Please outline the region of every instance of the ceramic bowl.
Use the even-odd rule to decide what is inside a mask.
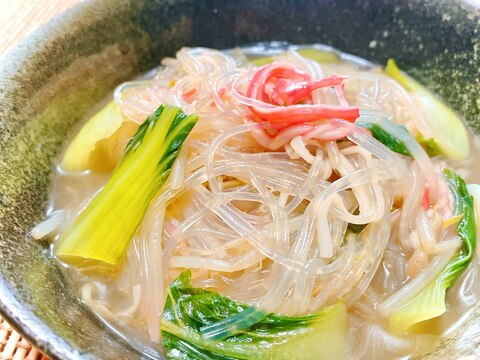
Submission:
[[[43,218],[46,208],[54,163],[69,130],[95,104],[119,84],[157,65],[160,59],[187,45],[225,48],[265,41],[287,41],[294,44],[323,43],[379,63],[384,63],[389,56],[397,59],[400,66],[440,96],[464,117],[475,131],[480,130],[480,3],[476,0],[408,0],[305,0],[301,1],[277,0],[208,0],[95,0],[84,2],[53,20],[0,60],[0,312],[29,340],[53,359],[134,359],[143,356],[130,342],[109,330],[75,297],[55,261],[50,258],[46,244],[34,241],[29,235],[29,229]],[[443,342],[428,358],[480,357],[477,345],[480,341],[479,310],[462,329]]]

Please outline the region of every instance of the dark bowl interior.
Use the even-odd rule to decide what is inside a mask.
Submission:
[[[42,350],[54,359],[121,359],[140,358],[140,354],[128,341],[112,333],[76,299],[54,261],[48,255],[46,244],[35,242],[28,234],[30,228],[42,218],[46,208],[54,160],[71,126],[118,84],[158,64],[160,59],[185,45],[226,48],[263,41],[281,40],[293,43],[324,43],[379,63],[384,63],[388,57],[393,57],[415,77],[442,97],[456,110],[462,114],[475,131],[480,130],[480,10],[475,1],[391,0],[306,0],[302,1],[280,0],[199,1],[193,0],[91,0],[65,13],[38,31],[0,61],[0,311],[17,329]],[[443,343],[430,358],[453,358],[464,354],[479,358],[480,327],[478,310],[464,328]]]

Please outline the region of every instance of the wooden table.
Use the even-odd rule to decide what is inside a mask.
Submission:
[[[0,56],[1,56],[16,45],[20,41],[40,26],[47,22],[54,16],[80,2],[84,0],[0,0]]]
[[[25,37],[29,35],[36,29],[47,22],[56,15],[78,3],[84,0],[0,0],[0,57],[10,50]],[[11,360],[47,360],[49,359],[33,347],[4,320],[0,317],[0,359]]]

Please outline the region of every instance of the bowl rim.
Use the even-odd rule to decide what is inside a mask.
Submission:
[[[62,335],[52,330],[34,311],[21,301],[10,281],[0,274],[0,315],[24,338],[34,347],[53,360],[61,360],[65,359],[80,360],[87,359],[89,354],[82,353],[63,338]],[[15,77],[21,70],[24,65],[29,63],[38,53],[47,50],[48,44],[54,41],[60,41],[66,28],[89,9],[96,7],[99,0],[84,0],[56,15],[50,20],[33,31],[12,48],[0,57],[0,88],[7,87],[15,84]],[[0,103],[5,97],[5,93],[0,90]]]
[[[64,339],[62,335],[52,330],[34,311],[21,301],[10,281],[0,274],[0,315],[31,344],[53,360],[68,359],[82,360],[88,358],[95,358],[94,354],[82,353],[70,343]],[[67,28],[75,20],[90,9],[92,10],[102,3],[102,0],[84,0],[72,7],[63,11],[31,33],[13,48],[0,57],[0,89],[6,84],[15,82],[14,78],[21,68],[40,52],[44,51],[52,41],[60,40],[63,34],[62,29]],[[467,3],[472,2],[471,6],[477,6],[480,10],[480,3],[476,4],[474,0],[463,0]],[[0,102],[2,102],[3,94],[0,90]]]

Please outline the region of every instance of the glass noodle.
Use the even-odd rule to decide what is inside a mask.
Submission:
[[[293,315],[313,313],[344,298],[351,317],[350,343],[376,343],[367,350],[363,344],[354,358],[370,359],[381,353],[384,358],[405,356],[421,348],[422,338],[412,335],[401,338],[391,334],[378,338],[379,332],[385,332],[385,317],[412,298],[439,274],[462,244],[455,233],[442,228],[443,220],[452,214],[452,199],[442,172],[446,164],[439,158],[430,158],[414,138],[419,132],[430,137],[428,124],[416,98],[377,67],[340,59],[337,63],[321,64],[288,50],[275,58],[309,74],[313,82],[336,74],[346,78],[344,85],[322,87],[311,92],[311,106],[328,103],[337,106],[358,106],[363,121],[380,124],[403,140],[412,156],[399,156],[354,123],[337,118],[328,122],[284,124],[267,121],[248,121],[253,107],[260,115],[278,107],[247,95],[249,86],[258,68],[250,64],[245,56],[255,50],[225,52],[201,48],[183,48],[172,58],[165,58],[153,77],[121,84],[115,91],[114,99],[125,118],[139,124],[161,104],[179,106],[188,114],[199,113],[199,121],[190,134],[173,166],[169,180],[155,196],[132,242],[120,273],[114,276],[72,274],[82,300],[107,321],[137,329],[156,348],[161,337],[159,324],[167,295],[167,286],[185,269],[191,269],[193,285],[218,292],[233,300],[271,312]],[[53,216],[34,230],[40,235],[61,233],[60,222],[74,218],[79,206],[57,201],[71,190],[85,203],[92,192],[69,186],[64,173],[59,172],[52,202]],[[476,270],[466,274],[449,299],[451,303],[462,303],[467,285],[479,279]],[[96,173],[68,174],[89,183]],[[421,206],[426,187],[433,207],[425,209]],[[454,324],[451,318],[441,333]],[[460,308],[467,309],[472,305],[460,304]],[[399,131],[395,124],[406,126]]]

